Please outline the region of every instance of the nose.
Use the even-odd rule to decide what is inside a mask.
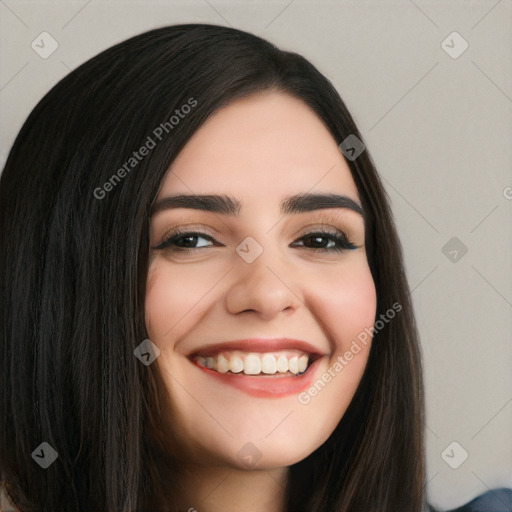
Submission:
[[[236,262],[236,267],[231,274],[234,278],[234,282],[230,286],[226,294],[226,307],[231,314],[251,311],[262,319],[269,320],[283,312],[291,313],[299,308],[304,303],[298,283],[301,276],[297,275],[283,255],[264,247],[262,253],[253,262],[248,263],[241,258]]]

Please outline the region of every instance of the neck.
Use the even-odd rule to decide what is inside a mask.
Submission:
[[[238,512],[242,510],[246,512],[283,512],[285,508],[285,491],[288,474],[288,467],[265,470],[249,471],[232,468],[204,466],[196,466],[190,468],[182,474],[179,510],[187,512]]]

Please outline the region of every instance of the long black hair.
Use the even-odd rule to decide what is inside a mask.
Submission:
[[[166,171],[188,140],[214,112],[236,99],[261,91],[282,91],[303,100],[321,118],[338,144],[352,134],[363,140],[347,108],[328,79],[302,56],[281,50],[261,38],[239,30],[214,25],[190,24],[153,29],[107,49],[66,76],[37,104],[17,136],[0,179],[0,478],[20,511],[115,511],[156,510],[161,489],[160,470],[166,462],[152,433],[157,431],[164,386],[156,365],[145,367],[134,356],[134,350],[147,336],[144,315],[145,287],[148,267],[150,210]],[[315,512],[420,512],[424,503],[423,397],[420,350],[400,246],[386,194],[367,149],[354,161],[346,159],[364,208],[367,257],[377,291],[377,319],[397,302],[402,306],[400,313],[375,334],[366,369],[352,402],[331,437],[309,457],[291,467],[287,491],[287,510]],[[33,461],[32,453],[44,441],[58,452],[58,459],[45,470]],[[155,144],[144,156],[138,149],[151,143]]]

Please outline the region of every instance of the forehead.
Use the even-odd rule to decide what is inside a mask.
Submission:
[[[270,197],[305,191],[339,192],[358,199],[357,190],[348,166],[334,138],[315,112],[301,100],[285,93],[265,91],[237,100],[213,114],[190,139],[173,163],[163,182],[159,197],[174,193],[225,193],[229,191],[241,197],[263,196]]]

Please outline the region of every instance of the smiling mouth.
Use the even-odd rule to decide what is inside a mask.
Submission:
[[[252,376],[289,376],[299,376],[306,372],[311,365],[318,359],[317,355],[309,354],[299,350],[285,350],[270,352],[246,352],[234,350],[235,351],[221,352],[214,354],[195,354],[190,359],[199,366],[221,374],[234,374]]]

